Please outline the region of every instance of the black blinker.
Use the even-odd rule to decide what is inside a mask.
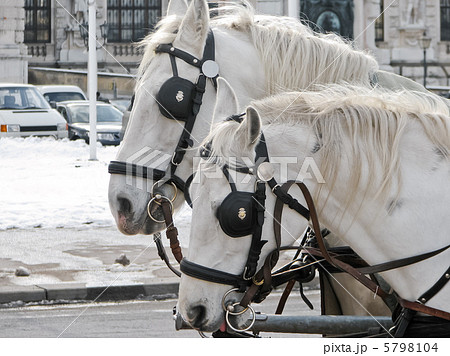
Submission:
[[[192,99],[195,89],[195,85],[188,80],[177,77],[172,77],[163,83],[157,95],[158,104],[161,114],[168,118],[172,119],[174,118],[181,121],[186,121],[192,112]]]
[[[217,218],[222,229],[229,237],[241,237],[252,234],[254,230],[256,217],[253,197],[253,193],[236,191],[230,193],[223,201],[217,210]]]

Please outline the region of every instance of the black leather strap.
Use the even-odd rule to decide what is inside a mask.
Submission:
[[[155,52],[156,53],[166,53],[176,57],[195,67],[200,68],[202,67],[203,61],[188,53],[175,47],[171,44],[161,44],[156,47]]]
[[[155,181],[163,180],[166,176],[166,172],[158,169],[154,169],[147,167],[130,163],[119,161],[111,161],[108,167],[108,173],[113,174],[129,175],[135,177],[140,177],[146,179],[151,179]],[[184,192],[185,190],[185,184],[183,180],[179,177],[173,174],[166,182],[173,182],[177,188]]]
[[[191,136],[197,115],[199,112],[202,102],[203,95],[206,89],[206,85],[207,77],[201,72],[196,83],[194,93],[192,100],[193,101],[192,110],[187,120],[186,120],[184,128],[178,143],[175,149],[175,152],[171,164],[170,170],[172,175],[174,175],[178,165],[181,163],[188,148],[193,146],[193,142]],[[212,31],[210,31],[207,38],[202,61],[201,61],[181,50],[175,51],[168,50],[171,54],[186,61],[186,59],[194,61],[194,59],[198,61],[195,63],[189,63],[201,69],[202,63],[207,60],[214,60],[214,36]],[[179,54],[175,54],[179,51]]]
[[[386,271],[398,268],[403,267],[419,262],[437,255],[442,252],[450,248],[450,244],[440,249],[422,254],[410,257],[396,260],[383,263],[371,266],[360,268],[357,269],[362,273],[366,274],[377,273]]]
[[[158,169],[154,169],[147,167],[130,163],[119,161],[111,161],[108,167],[108,173],[113,174],[131,175],[131,176],[144,178],[147,179],[152,179],[156,181],[161,180],[165,176],[166,172]]]
[[[434,296],[447,284],[450,279],[450,266],[444,273],[438,281],[426,292],[419,297],[418,301],[423,304],[430,300],[433,296]]]
[[[229,285],[240,288],[244,284],[245,286],[248,282],[243,280],[241,275],[236,275],[218,270],[203,266],[189,261],[185,258],[183,258],[180,264],[180,268],[181,272],[191,277],[215,283]]]

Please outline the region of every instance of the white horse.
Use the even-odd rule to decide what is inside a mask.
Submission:
[[[316,34],[293,18],[255,15],[251,6],[233,5],[221,8],[222,16],[210,20],[206,0],[193,0],[188,8],[184,0],[171,0],[166,17],[158,24],[156,32],[151,34],[144,40],[145,54],[139,68],[139,81],[136,87],[136,97],[128,126],[116,160],[125,161],[148,145],[171,156],[184,126],[161,115],[155,97],[162,83],[173,76],[169,56],[165,54],[155,54],[155,48],[160,44],[173,43],[174,47],[179,48],[201,59],[208,31],[212,28],[215,38],[215,57],[220,69],[220,76],[225,78],[234,88],[241,103],[246,105],[251,99],[260,98],[286,90],[297,90],[307,88],[312,84],[328,83],[343,81],[370,86],[371,80],[377,80],[382,85],[419,90],[424,88],[411,80],[378,70],[377,62],[369,54],[353,49],[351,45],[334,35]],[[164,225],[148,219],[146,207],[150,197],[148,192],[139,187],[153,186],[146,181],[134,186],[126,183],[126,176],[111,175],[109,198],[112,213],[120,230],[126,234],[144,233],[149,234],[163,229]],[[216,94],[212,85],[208,84],[192,135],[195,147],[209,132]],[[179,76],[194,82],[198,79],[199,70],[177,59]],[[186,180],[192,172],[192,162],[193,152],[188,152],[177,170],[178,175]],[[174,203],[175,210],[179,210],[185,199],[180,193]],[[164,187],[169,195],[171,187]]]
[[[255,161],[255,148],[263,130],[270,157],[289,157],[289,162],[286,179],[302,179],[313,195],[321,224],[334,231],[371,265],[420,254],[445,247],[450,244],[448,209],[450,198],[450,116],[441,114],[447,104],[430,95],[407,92],[393,93],[359,87],[332,85],[317,92],[294,92],[252,102],[242,123],[228,121],[218,124],[205,141],[211,143],[211,159],[201,163],[197,172],[200,179],[191,186],[191,196],[194,201],[188,261],[210,268],[237,275],[242,274],[249,250],[251,237],[231,238],[222,229],[216,216],[216,211],[231,190],[224,174],[211,176],[211,169],[224,162],[233,165],[228,158],[237,157],[237,165]],[[231,286],[214,283],[183,275],[180,286],[178,308],[184,319],[197,329],[209,331],[218,329],[224,322],[222,299]],[[449,268],[450,248],[432,258],[381,274],[403,299],[414,301],[432,286]],[[282,220],[282,245],[292,244],[309,222],[291,209],[285,208]],[[272,214],[274,210],[275,197],[267,186],[266,207],[262,238],[268,241],[261,253],[259,267],[274,246]],[[215,115],[223,119],[238,109],[231,89],[221,82]],[[450,312],[450,282],[427,302],[427,306]],[[242,173],[236,173],[235,180],[238,191],[254,192],[256,177]],[[302,170],[302,164],[314,161],[326,183],[318,183],[316,169]],[[280,178],[281,165],[272,164],[279,184],[284,183]],[[292,189],[291,193],[306,207],[302,194]]]
[[[308,88],[312,84],[344,81],[369,87],[374,82],[392,88],[407,88],[417,90],[425,90],[420,85],[406,78],[380,71],[374,58],[365,52],[353,49],[351,45],[334,35],[316,34],[293,18],[255,15],[251,5],[232,5],[220,8],[221,16],[210,19],[206,0],[192,0],[189,6],[182,0],[171,0],[167,16],[157,25],[157,30],[144,40],[145,54],[139,68],[139,81],[136,87],[136,98],[125,135],[116,160],[134,163],[147,160],[145,153],[157,152],[160,159],[164,154],[171,157],[183,129],[183,123],[168,119],[160,113],[155,97],[163,83],[174,75],[168,54],[156,54],[155,50],[159,44],[171,43],[176,47],[201,59],[208,32],[211,28],[215,37],[215,59],[219,66],[220,73],[235,89],[240,102],[245,105],[252,99],[262,98],[286,89],[295,90]],[[137,178],[131,184],[124,175],[113,174],[110,181],[109,196],[111,210],[120,231],[126,234],[151,234],[164,228],[164,224],[153,221],[147,214],[147,205],[150,199],[149,189],[154,184],[152,180]],[[216,97],[213,85],[208,81],[201,108],[192,131],[193,142],[196,147],[209,132]],[[192,174],[194,150],[188,150],[176,173],[185,181]],[[193,82],[197,80],[200,70],[177,58],[178,75]],[[180,192],[173,203],[175,214],[184,203],[184,196]],[[169,184],[159,189],[167,196],[173,195]],[[163,165],[154,168],[166,169],[168,161],[163,159]],[[348,313],[355,313],[356,306],[349,306]],[[366,312],[361,308],[356,313]]]

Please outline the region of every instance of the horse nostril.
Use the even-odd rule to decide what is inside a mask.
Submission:
[[[124,198],[118,198],[119,206],[119,212],[120,212],[127,215],[131,213],[132,209],[132,207],[131,203],[128,199]]]
[[[196,328],[200,329],[201,327],[204,323],[205,322],[206,310],[205,306],[201,305],[197,305],[197,306],[192,307],[188,312],[189,323],[195,328]]]

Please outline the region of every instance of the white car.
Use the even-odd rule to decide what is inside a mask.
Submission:
[[[61,115],[55,110],[51,108],[49,104],[35,86],[26,84],[18,84],[0,83],[0,137],[46,136],[53,136],[56,138],[63,138],[68,137],[67,123]]]
[[[72,85],[39,85],[35,87],[37,87],[44,97],[50,104],[52,108],[56,108],[56,103],[64,101],[81,100],[87,100],[85,93],[78,86]]]

